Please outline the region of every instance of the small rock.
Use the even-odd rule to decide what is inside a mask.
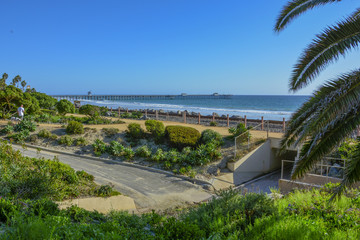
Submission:
[[[214,191],[215,190],[213,186],[209,184],[205,184],[201,186],[203,187],[202,188],[205,190],[210,191]]]

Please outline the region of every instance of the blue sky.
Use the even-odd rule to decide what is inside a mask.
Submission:
[[[152,94],[209,93],[215,92],[240,95],[259,94],[263,95],[288,94],[288,81],[292,68],[302,51],[318,33],[328,25],[335,23],[360,6],[356,0],[349,0],[310,11],[294,21],[287,29],[279,34],[273,32],[274,22],[286,0],[265,0],[251,1],[229,0],[118,0],[42,0],[1,0],[0,5],[2,16],[0,27],[0,44],[1,48],[0,73],[8,73],[11,79],[18,74],[39,91],[51,94],[86,94],[90,89],[95,94]],[[311,94],[321,82],[358,67],[359,52],[355,51],[324,70],[317,80],[296,94]]]

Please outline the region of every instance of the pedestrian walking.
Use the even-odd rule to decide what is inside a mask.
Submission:
[[[25,112],[25,110],[22,104],[17,110],[19,118],[22,120],[23,120],[24,114]]]

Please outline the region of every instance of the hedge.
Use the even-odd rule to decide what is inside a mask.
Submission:
[[[195,129],[190,127],[178,126],[167,126],[165,130],[166,134],[166,136],[171,146],[181,149],[188,146],[191,147],[195,147],[197,144],[201,136],[198,130]]]

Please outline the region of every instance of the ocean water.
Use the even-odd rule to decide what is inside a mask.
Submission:
[[[246,95],[234,95],[229,99],[173,99],[141,100],[132,100],[110,101],[82,101],[81,104],[92,104],[100,106],[105,106],[115,108],[121,107],[131,109],[150,109],[170,111],[178,111],[199,112],[203,115],[210,115],[214,112],[220,115],[224,115],[229,114],[230,116],[235,115],[243,117],[245,115],[250,119],[259,119],[263,116],[265,120],[282,120],[284,117],[287,121],[293,112],[303,104],[310,96],[282,96]]]

